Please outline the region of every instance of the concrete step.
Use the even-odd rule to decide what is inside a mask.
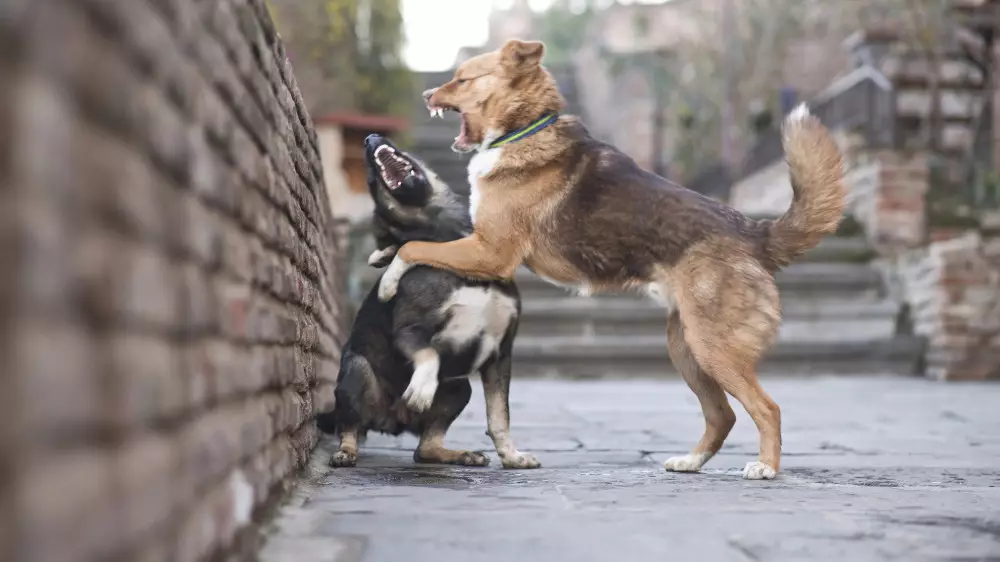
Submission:
[[[788,297],[791,293],[800,296],[821,296],[825,298],[877,298],[882,291],[882,279],[875,269],[864,263],[848,263],[814,262],[802,261],[792,265],[777,274],[776,279],[783,296]],[[515,278],[523,298],[528,299],[551,298],[570,294],[568,290],[548,283],[526,270],[518,271]],[[607,298],[607,295],[598,295],[594,298]]]
[[[665,332],[666,318],[665,311],[647,299],[624,297],[597,299],[574,297],[563,297],[550,299],[531,299],[523,302],[519,334],[526,336],[602,336],[648,335],[661,337]],[[782,303],[783,321],[779,338],[783,341],[809,340],[814,341],[836,341],[844,339],[876,339],[890,337],[895,333],[898,305],[888,300],[787,299]]]
[[[803,260],[792,265],[777,274],[778,285],[784,300],[802,297],[849,300],[858,299],[869,302],[879,300],[883,285],[881,275],[867,263],[850,263],[812,262]],[[522,268],[516,274],[515,278],[524,300],[542,300],[564,298],[572,295],[571,291],[543,280],[526,269]],[[381,272],[370,267],[362,273],[361,281],[370,286]],[[602,293],[588,298],[601,300],[635,296],[610,293],[606,294]],[[834,248],[840,242],[831,244]]]
[[[519,337],[515,343],[514,358],[514,376],[534,376],[572,378],[591,378],[642,377],[676,373],[669,359],[665,337],[619,337],[603,336],[599,337]],[[918,338],[899,336],[878,340],[839,341],[835,342],[779,341],[759,365],[760,373],[790,375],[845,374],[911,374],[916,372],[918,359],[923,343]]]

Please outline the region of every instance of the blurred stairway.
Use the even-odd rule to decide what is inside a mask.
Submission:
[[[762,363],[760,372],[796,375],[825,374],[908,374],[916,371],[921,345],[917,338],[898,333],[899,306],[884,295],[881,275],[868,263],[871,253],[861,237],[831,237],[802,259],[777,275],[784,319],[777,343]],[[521,327],[515,347],[515,368],[518,375],[583,378],[629,376],[656,376],[673,371],[666,349],[665,310],[644,297],[620,295],[577,297],[524,271],[517,277],[523,300]]]

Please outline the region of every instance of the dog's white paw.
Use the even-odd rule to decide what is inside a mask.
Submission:
[[[744,479],[751,480],[770,480],[775,478],[777,473],[773,468],[764,463],[757,461],[746,464],[742,475]]]
[[[514,454],[505,456],[501,458],[502,466],[509,469],[533,469],[542,467],[540,461],[532,454],[518,451]]]
[[[380,250],[376,249],[370,255],[367,260],[369,266],[378,268],[385,267],[390,259],[395,257],[398,249],[395,245],[392,245]]]
[[[381,278],[378,290],[378,297],[383,302],[387,302],[395,296],[402,276],[413,266],[397,255],[390,264]]]
[[[667,471],[678,472],[698,472],[711,456],[706,453],[691,453],[686,455],[668,458],[664,463],[664,467]]]
[[[435,352],[433,356],[417,362],[412,378],[403,394],[403,399],[409,408],[417,412],[424,412],[431,406],[438,386],[439,358]]]
[[[416,384],[412,381],[403,394],[403,398],[408,407],[417,412],[424,412],[431,406],[438,386],[436,380],[428,380],[421,383]]]

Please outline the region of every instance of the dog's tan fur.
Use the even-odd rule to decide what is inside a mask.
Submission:
[[[720,449],[736,418],[725,395],[733,395],[750,414],[760,433],[760,458],[743,472],[746,478],[773,478],[780,466],[780,407],[760,388],[755,365],[774,342],[780,323],[780,304],[772,274],[811,248],[836,229],[844,209],[841,153],[825,128],[805,111],[785,121],[784,142],[795,197],[789,211],[776,221],[753,221],[732,209],[638,168],[632,160],[612,147],[593,140],[576,118],[562,115],[556,123],[528,138],[490,150],[487,145],[498,136],[525,126],[547,113],[562,110],[564,103],[552,77],[541,65],[543,44],[511,40],[500,50],[475,57],[459,67],[450,83],[424,93],[429,107],[459,111],[465,121],[465,134],[456,140],[454,150],[492,152],[488,170],[470,170],[470,181],[479,198],[473,235],[448,243],[411,242],[400,249],[397,259],[404,269],[415,264],[431,265],[476,278],[511,278],[521,264],[552,281],[593,291],[638,288],[662,296],[667,301],[670,356],[701,404],[707,426],[704,435],[689,457],[667,461],[670,470],[697,470]]]

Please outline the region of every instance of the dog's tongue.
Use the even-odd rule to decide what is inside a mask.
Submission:
[[[463,114],[460,118],[460,130],[459,135],[455,138],[456,143],[461,144],[466,144],[468,131],[465,117]]]

